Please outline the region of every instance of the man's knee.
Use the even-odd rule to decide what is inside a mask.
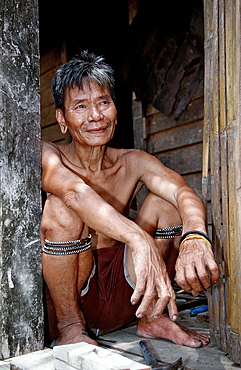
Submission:
[[[154,236],[156,229],[161,229],[180,225],[182,222],[179,214],[177,210],[173,205],[159,197],[151,193],[149,193],[144,201],[136,219],[136,223],[140,226],[146,231],[150,234]]]
[[[41,226],[41,234],[45,234],[48,230],[55,233],[57,232],[61,235],[63,232],[71,237],[73,235],[78,238],[82,230],[84,225],[82,221],[72,210],[67,207],[61,199],[52,194],[48,196],[48,197],[45,203],[42,217]]]

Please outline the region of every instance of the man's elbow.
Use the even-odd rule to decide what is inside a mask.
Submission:
[[[87,197],[89,193],[91,188],[83,182],[74,182],[76,183],[69,184],[67,188],[63,188],[62,191],[61,197],[66,206],[71,209],[75,209],[76,204],[81,204],[86,197]]]

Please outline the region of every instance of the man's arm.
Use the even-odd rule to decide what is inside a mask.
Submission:
[[[122,215],[118,212],[102,198],[78,176],[64,166],[61,160],[60,155],[57,149],[54,145],[45,142],[43,143],[42,160],[42,187],[44,191],[54,194],[62,200],[66,206],[70,208],[79,216],[81,220],[96,231],[116,240],[120,241],[127,244],[131,239],[135,239],[135,237],[143,237],[143,232],[141,228],[133,222]]]
[[[157,297],[157,302],[153,310],[152,315],[157,316],[162,313],[167,304],[169,305],[169,314],[171,318],[177,316],[177,310],[175,300],[175,296],[163,261],[159,254],[154,241],[152,237],[143,230],[135,223],[125,217],[118,212],[98,195],[93,189],[84,183],[85,182],[63,165],[57,148],[53,145],[49,143],[43,143],[42,154],[42,186],[45,191],[52,193],[58,197],[79,216],[82,221],[95,230],[109,237],[127,244],[132,248],[136,279],[136,287],[132,296],[131,303],[136,304],[144,293],[144,296],[136,314],[139,317],[143,316],[153,299]]]
[[[161,162],[149,154],[142,152],[137,152],[136,160],[140,165],[134,167],[139,169],[140,173],[140,178],[152,192],[174,205],[178,211],[181,217],[183,225],[183,233],[195,230],[206,233],[206,211],[202,201],[193,190],[180,175],[164,166]],[[216,283],[219,277],[219,272],[211,249],[207,242],[201,239],[191,239],[184,242],[180,251],[176,266],[176,279],[178,283],[183,289],[197,292],[210,287],[212,283]]]

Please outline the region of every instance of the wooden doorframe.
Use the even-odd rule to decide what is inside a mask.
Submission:
[[[221,347],[230,354],[233,361],[237,363],[241,362],[240,340],[241,336],[241,260],[240,256],[241,248],[240,224],[241,220],[240,179],[241,181],[240,168],[241,163],[240,158],[241,141],[240,136],[240,84],[241,80],[240,65],[240,0],[204,0],[205,53],[204,113],[203,175],[203,196],[205,201],[209,185],[211,190],[212,226],[212,232],[214,253],[220,269],[221,277],[217,285],[211,289],[209,300],[210,324],[212,336]]]

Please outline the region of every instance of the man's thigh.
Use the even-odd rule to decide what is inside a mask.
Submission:
[[[137,309],[137,305],[133,306],[130,302],[130,299],[133,292],[133,289],[127,281],[124,270],[124,257],[125,247],[123,244],[117,247],[103,248],[93,251],[96,265],[95,273],[89,283],[89,291],[83,296],[81,296],[81,307],[88,325],[93,328],[98,328],[104,330],[113,330],[135,319],[135,313]]]

